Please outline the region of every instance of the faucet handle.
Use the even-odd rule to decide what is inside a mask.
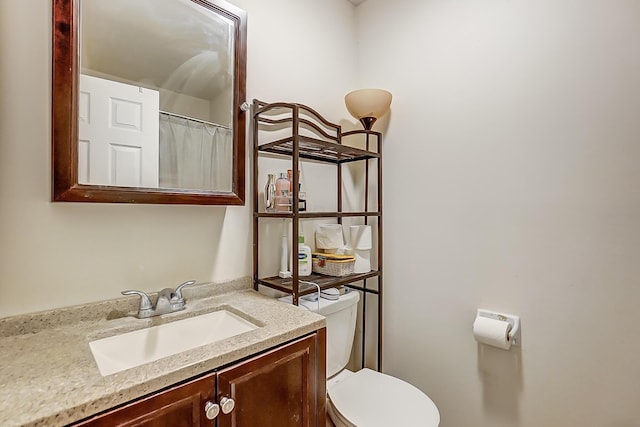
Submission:
[[[195,280],[190,280],[179,285],[176,289],[174,293],[178,301],[182,301],[183,299],[182,293],[182,289],[188,286],[194,285],[196,283]]]
[[[124,295],[139,295],[140,297],[140,302],[139,311],[148,310],[152,309],[154,307],[153,306],[149,297],[146,293],[140,291],[134,290],[128,290],[120,292]]]

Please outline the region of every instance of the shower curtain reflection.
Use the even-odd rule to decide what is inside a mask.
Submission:
[[[161,188],[172,188],[217,191],[232,191],[231,177],[233,164],[232,159],[233,150],[232,131],[223,127],[175,116],[160,112],[160,133],[159,137],[160,151],[159,180]]]

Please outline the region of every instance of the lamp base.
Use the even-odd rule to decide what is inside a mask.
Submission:
[[[366,130],[370,130],[377,119],[374,117],[363,117],[359,119],[365,129]]]

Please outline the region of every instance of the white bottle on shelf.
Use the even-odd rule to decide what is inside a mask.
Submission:
[[[308,245],[304,244],[304,237],[299,235],[298,256],[298,272],[299,276],[307,276],[311,275],[312,269],[312,258],[311,249]]]

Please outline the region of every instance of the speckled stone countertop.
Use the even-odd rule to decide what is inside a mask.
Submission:
[[[25,426],[63,426],[107,409],[278,345],[326,326],[324,318],[315,314],[264,296],[252,290],[249,278],[222,284],[199,285],[183,290],[187,308],[181,311],[148,319],[138,319],[131,316],[136,312],[138,298],[131,297],[37,313],[0,319],[0,427]],[[254,330],[143,365],[103,377],[99,372],[89,347],[89,341],[210,312],[224,307],[261,326]]]

